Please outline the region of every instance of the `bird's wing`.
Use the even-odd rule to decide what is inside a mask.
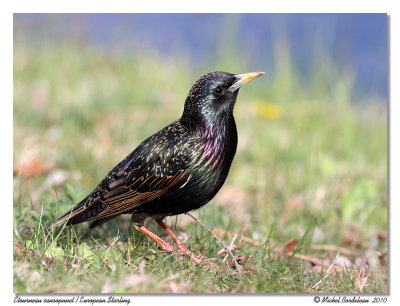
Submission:
[[[155,173],[154,169],[158,167],[156,166],[146,168],[145,170],[141,167],[133,169],[116,180],[111,180],[108,185],[108,188],[101,191],[101,197],[107,207],[106,209],[99,213],[99,217],[109,216],[123,213],[131,210],[138,206],[151,201],[170,191],[183,185],[188,179],[187,170],[180,169],[170,174],[160,173]]]
[[[65,222],[72,224],[80,223],[85,221],[102,219],[106,218],[111,219],[112,216],[128,212],[139,206],[156,199],[161,196],[167,193],[185,185],[191,178],[190,170],[187,166],[189,157],[189,151],[181,148],[178,152],[174,150],[174,142],[168,141],[162,146],[157,146],[155,150],[150,152],[145,146],[151,146],[151,143],[138,148],[129,155],[111,171],[95,189],[83,200],[51,224],[51,228]]]

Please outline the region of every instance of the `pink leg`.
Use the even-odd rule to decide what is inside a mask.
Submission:
[[[191,252],[188,249],[184,244],[172,231],[162,220],[159,220],[155,219],[155,220],[159,225],[172,239],[177,245],[179,249],[179,253],[182,255],[186,255],[191,257],[192,260],[198,264],[202,262],[202,259],[201,259],[197,257]]]
[[[162,239],[143,225],[144,226],[138,227],[140,226],[135,226],[135,228],[141,232],[149,237],[161,246],[165,251],[169,252],[173,252],[175,249],[173,246]]]

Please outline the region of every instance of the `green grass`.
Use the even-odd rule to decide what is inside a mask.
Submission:
[[[243,275],[238,274],[234,267],[216,253],[223,247],[201,227],[184,216],[168,218],[167,222],[186,240],[186,244],[193,252],[213,259],[215,268],[207,269],[175,254],[153,253],[158,247],[131,226],[129,218],[120,217],[90,232],[87,225],[59,228],[46,237],[43,227],[86,195],[111,168],[147,137],[180,116],[186,95],[194,81],[202,74],[212,70],[241,72],[245,63],[226,57],[222,65],[189,70],[186,59],[166,60],[154,53],[105,55],[93,49],[67,45],[55,48],[28,48],[16,45],[14,52],[14,165],[30,159],[51,164],[51,171],[26,178],[23,171],[14,175],[14,243],[19,243],[23,248],[14,247],[14,292],[200,292],[361,293],[387,293],[386,262],[384,256],[374,262],[376,252],[386,252],[387,210],[387,116],[385,106],[379,103],[353,103],[352,76],[335,71],[333,63],[325,62],[324,69],[316,67],[311,85],[301,86],[301,76],[290,63],[290,55],[284,43],[278,44],[276,56],[287,65],[278,65],[276,71],[252,82],[241,90],[235,110],[239,136],[238,151],[224,187],[213,201],[195,214],[209,227],[231,233],[220,237],[229,245],[234,234],[239,235],[234,244],[239,245],[240,234],[246,229],[241,249],[233,251],[236,256],[247,256],[242,262]],[[357,256],[338,254],[355,264],[357,257],[368,260],[366,266],[336,267],[336,271],[326,275],[327,269],[306,258],[320,259],[329,262],[337,255],[336,251],[318,250],[312,247],[325,245],[347,248]],[[294,253],[287,257],[279,255],[290,238],[299,241]],[[164,238],[163,233],[150,222],[149,227]],[[310,256],[301,259],[298,254]]]

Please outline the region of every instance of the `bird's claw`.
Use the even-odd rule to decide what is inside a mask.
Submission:
[[[196,256],[191,252],[187,249],[179,249],[178,251],[179,255],[183,256],[187,256],[191,258],[193,262],[195,262],[197,264],[201,264],[205,260],[209,260],[203,257],[204,256],[198,257]]]

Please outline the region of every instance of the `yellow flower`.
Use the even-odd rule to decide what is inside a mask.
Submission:
[[[261,101],[257,104],[257,106],[256,111],[259,116],[269,119],[276,119],[280,118],[280,108],[276,105],[274,104]]]

